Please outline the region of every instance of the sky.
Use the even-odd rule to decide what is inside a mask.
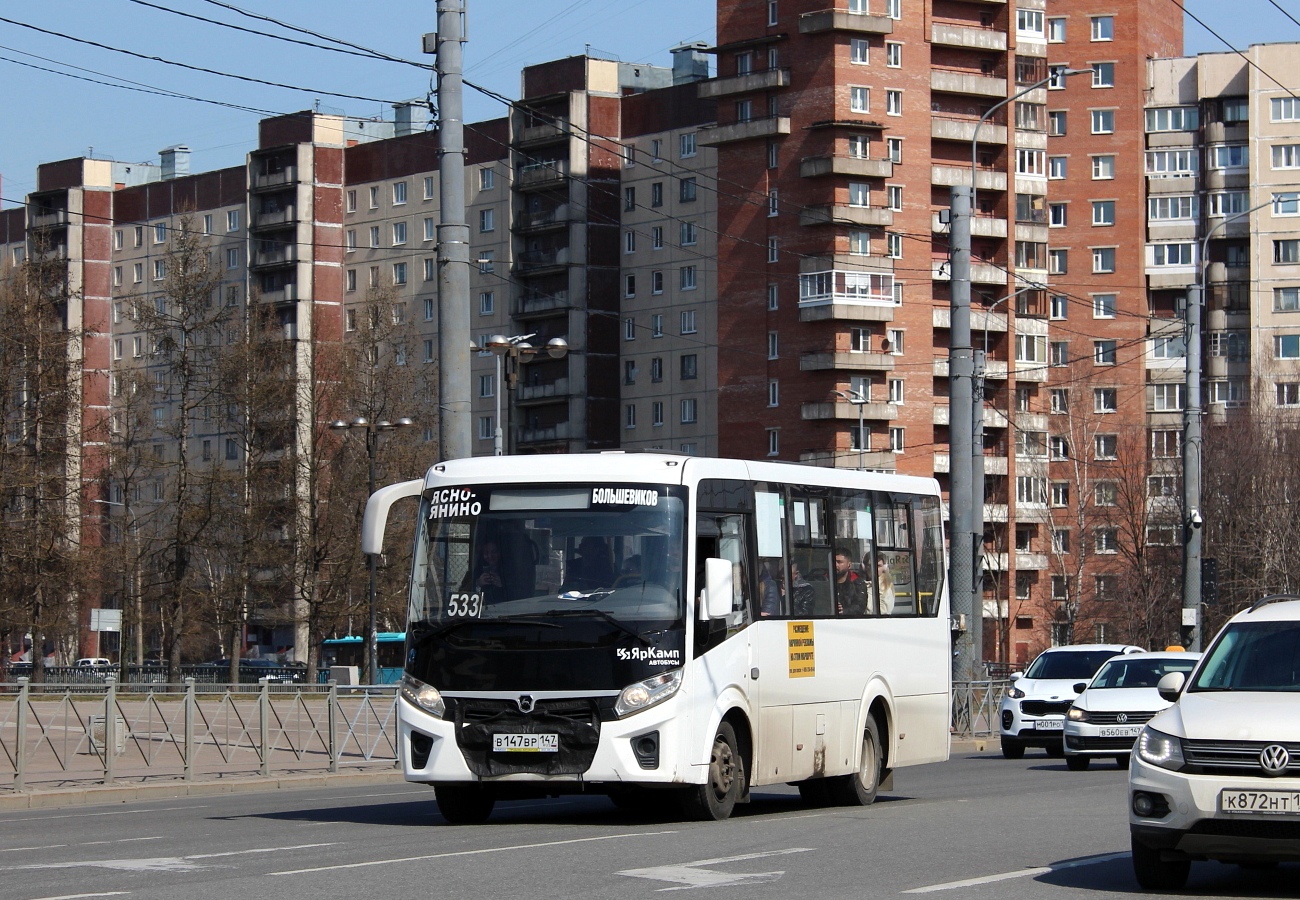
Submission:
[[[197,172],[241,164],[256,140],[256,122],[265,115],[312,108],[362,117],[392,118],[391,102],[423,97],[431,87],[427,73],[406,65],[293,44],[179,15],[183,13],[315,43],[326,42],[239,14],[239,9],[406,60],[432,62],[420,53],[421,34],[435,30],[436,0],[372,0],[360,3],[335,0],[12,0],[0,4],[0,76],[7,84],[0,136],[0,200],[6,208],[34,189],[37,164],[82,155],[134,162],[157,162],[159,150],[180,143],[192,148],[191,170]],[[687,41],[715,42],[714,4],[708,0],[465,0],[469,15],[464,74],[469,81],[516,98],[522,66],[586,52],[594,56],[669,67],[672,47]],[[1266,41],[1300,41],[1300,27],[1267,0],[1186,0],[1187,9],[1235,47]],[[1189,19],[1185,29],[1187,53],[1226,50],[1226,44]],[[502,104],[466,89],[466,120],[472,122],[504,115]],[[272,87],[126,55],[118,50],[290,86]],[[1275,0],[1299,20],[1300,0]],[[94,46],[23,26],[31,26],[104,45]],[[68,76],[134,86],[134,92]],[[160,90],[189,95],[190,100],[144,92]]]

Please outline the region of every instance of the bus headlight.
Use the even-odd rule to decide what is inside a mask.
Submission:
[[[643,710],[662,702],[674,694],[680,686],[682,675],[681,668],[633,684],[624,688],[614,706],[615,712],[620,718]]]
[[[405,673],[401,681],[401,694],[407,701],[428,713],[439,718],[443,717],[446,707],[439,691],[435,688]]]

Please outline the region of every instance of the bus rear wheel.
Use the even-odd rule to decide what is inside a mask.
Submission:
[[[836,805],[849,806],[864,806],[872,804],[876,799],[883,764],[881,744],[878,727],[874,718],[868,717],[863,737],[858,772],[849,775],[837,776],[825,779],[827,793],[831,802]]]
[[[736,803],[744,793],[745,776],[743,759],[740,754],[734,730],[728,722],[721,722],[715,734],[706,784],[687,787],[682,794],[682,805],[685,816],[691,819],[705,821],[726,819],[731,815]]]
[[[435,797],[440,813],[449,824],[458,825],[477,825],[487,821],[495,805],[495,797],[488,788],[473,784],[435,784]]]

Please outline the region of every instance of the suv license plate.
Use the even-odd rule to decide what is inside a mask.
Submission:
[[[1098,728],[1098,736],[1104,738],[1114,738],[1137,737],[1140,733],[1143,726],[1139,725],[1127,725],[1123,726],[1103,726]]]
[[[1220,792],[1219,801],[1220,811],[1224,813],[1295,816],[1300,814],[1300,791],[1236,789],[1225,789]]]
[[[1036,720],[1034,727],[1037,730],[1063,730],[1064,726],[1064,716],[1056,716],[1058,717],[1043,718]]]
[[[558,734],[493,734],[493,752],[530,752],[553,753],[558,752]]]

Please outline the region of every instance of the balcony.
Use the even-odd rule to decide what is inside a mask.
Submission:
[[[1016,360],[1014,366],[1014,373],[1016,380],[1021,381],[1046,382],[1048,378],[1048,362],[1035,362],[1023,360]]]
[[[893,174],[894,164],[886,159],[871,159],[843,157],[818,156],[801,159],[800,176],[806,178],[812,178],[830,175],[838,175],[865,178],[890,178]]]
[[[550,383],[528,384],[521,384],[516,391],[516,399],[519,404],[525,404],[543,402],[561,399],[566,399],[569,395],[569,378],[561,377]]]
[[[938,70],[931,70],[931,87],[934,91],[1004,99],[1007,95],[1007,79],[960,71]]]
[[[551,230],[557,230],[569,226],[569,204],[562,204],[554,209],[530,211],[521,211],[515,216],[514,230],[519,233],[539,233]]]
[[[799,458],[799,462],[824,467],[847,469],[857,469],[861,466],[868,470],[891,472],[896,471],[897,457],[891,450],[867,450],[860,452],[856,450],[844,450],[842,451],[815,451],[802,453]]]
[[[989,284],[1005,286],[1008,280],[1008,274],[1003,268],[990,264],[973,262],[970,267],[971,271],[971,281],[974,283]],[[947,281],[951,280],[950,265],[946,260],[932,260],[932,280]]]
[[[299,249],[297,244],[268,242],[267,244],[257,247],[253,254],[252,265],[256,267],[293,265],[299,262]]]
[[[971,218],[971,232],[973,236],[999,238],[1006,238],[1008,234],[1008,227],[1006,219],[985,216],[976,216]],[[950,225],[941,221],[939,213],[932,213],[932,233],[947,233],[950,229]]]
[[[986,359],[985,370],[985,378],[993,380],[1005,380],[1008,375],[1009,367],[1006,360]],[[949,378],[949,360],[945,357],[933,359],[933,375],[937,378]]]
[[[520,318],[528,318],[549,315],[553,313],[568,310],[570,306],[568,290],[559,290],[549,293],[527,292],[516,299],[513,315]]]
[[[1164,176],[1148,175],[1147,180],[1147,189],[1148,195],[1186,194],[1197,192],[1196,178],[1194,174],[1189,173],[1185,175]]]
[[[868,402],[860,405],[842,401],[807,402],[801,405],[801,418],[806,421],[835,420],[858,421],[860,408],[862,420],[888,421],[897,418],[898,412],[894,404],[878,402]]]
[[[1008,472],[1008,466],[1006,457],[985,455],[984,460],[984,471],[986,475],[998,475],[1005,476]],[[951,472],[950,453],[934,453],[933,471],[940,474]]]
[[[853,352],[848,351],[803,352],[800,357],[800,371],[831,371],[835,370],[854,371],[891,371],[895,369],[896,357],[891,353]]]
[[[277,304],[295,302],[299,300],[299,287],[297,283],[288,283],[277,289],[262,291],[259,298],[263,303],[272,303]]]
[[[893,322],[897,306],[891,305],[833,301],[816,305],[801,304],[799,308],[799,320],[803,322],[826,321],[830,320],[860,322]]]
[[[563,184],[567,181],[569,168],[567,160],[553,160],[532,162],[519,166],[516,172],[515,188],[522,191],[543,189]]]
[[[260,228],[285,225],[297,221],[297,211],[295,205],[289,205],[281,209],[257,212],[253,215],[251,224],[253,228]]]
[[[885,16],[876,16],[849,12],[845,10],[828,9],[801,14],[799,21],[799,30],[801,34],[816,34],[835,31],[857,34],[870,34],[885,35],[893,33],[893,20]]]
[[[556,116],[553,121],[541,122],[537,124],[521,127],[515,140],[515,145],[520,147],[533,146],[567,140],[570,134],[568,118],[563,116]]]
[[[1034,553],[1025,551],[1015,551],[1014,558],[1017,570],[1046,570],[1051,566],[1047,554]],[[983,556],[984,566],[987,570],[992,571],[1006,572],[1010,558],[1009,553],[985,553]],[[1023,508],[1025,504],[1018,504]]]
[[[932,27],[932,43],[947,46],[980,50],[1003,51],[1007,49],[1006,33],[990,28],[942,23],[934,23]]]
[[[893,211],[881,208],[835,205],[805,207],[800,213],[800,226],[836,225],[879,226],[889,226],[893,224]]]
[[[546,443],[569,440],[572,432],[576,434],[577,429],[572,428],[568,421],[549,426],[543,426],[528,428],[521,428],[518,434],[518,444],[527,444]]]
[[[1229,124],[1222,122],[1205,122],[1204,127],[1204,143],[1208,144],[1232,142],[1239,142],[1244,143],[1248,141],[1248,127],[1243,124]]]
[[[33,229],[45,229],[67,227],[69,223],[69,214],[67,209],[61,208],[47,208],[35,207],[29,217],[29,227]]]
[[[933,185],[948,186],[971,186],[971,171],[969,167],[936,165],[932,167],[931,181]],[[977,189],[1003,191],[1007,190],[1007,176],[1005,172],[977,170],[975,179]]]
[[[297,183],[298,179],[297,166],[288,166],[276,172],[269,172],[255,173],[252,177],[251,189],[258,190],[287,186]]]
[[[994,313],[972,308],[970,315],[970,327],[972,331],[1007,332],[1008,324],[1006,315],[1002,313]],[[951,327],[951,311],[950,307],[933,308],[932,315],[932,324],[934,328],[947,329]]]
[[[533,275],[540,274],[553,270],[567,268],[570,261],[570,253],[567,247],[524,251],[519,253],[514,265],[514,273],[522,275]]]
[[[987,428],[1006,428],[1005,417],[997,410],[985,405],[983,409],[982,424]],[[950,406],[946,403],[939,403],[936,397],[936,402],[932,409],[932,424],[944,426],[949,425],[950,415]]]
[[[974,139],[978,120],[969,118],[956,119],[932,116],[931,137],[936,139],[960,141],[969,144]],[[1006,145],[1008,137],[1007,126],[987,123],[978,129],[981,143],[1000,144]]]
[[[725,78],[720,78],[700,83],[698,87],[699,97],[704,98],[715,99],[720,97],[782,88],[790,86],[790,69],[778,68]]]
[[[758,119],[726,125],[720,125],[702,128],[698,132],[697,144],[704,146],[715,146],[728,143],[791,134],[791,119],[785,116],[778,116]]]

